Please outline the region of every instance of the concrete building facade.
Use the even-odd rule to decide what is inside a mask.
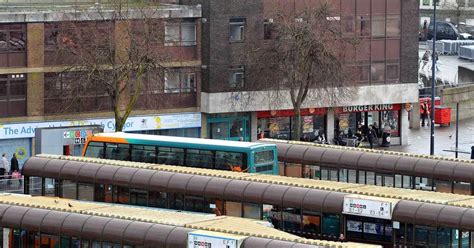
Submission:
[[[53,6],[49,4],[30,5],[19,1],[10,1],[0,11],[0,151],[6,153],[10,157],[13,152],[17,153],[21,163],[34,152],[34,129],[39,127],[70,126],[92,124],[98,124],[104,126],[105,131],[115,131],[113,114],[110,102],[110,97],[93,89],[77,96],[79,100],[70,105],[71,99],[64,97],[68,87],[62,84],[60,79],[71,64],[71,56],[60,55],[54,47],[57,40],[57,26],[62,23],[73,22],[86,26],[90,23],[105,23],[111,20],[98,12],[95,7],[107,13],[107,5],[98,6],[94,1],[76,1],[77,6],[62,0]],[[188,136],[200,136],[199,92],[201,81],[201,46],[200,42],[201,10],[198,6],[186,6],[167,4],[152,6],[150,18],[156,19],[164,33],[164,40],[159,41],[160,49],[167,54],[167,60],[160,65],[167,68],[167,73],[158,79],[148,78],[160,82],[155,90],[144,90],[137,102],[135,110],[125,126],[125,131],[131,131]],[[113,37],[123,37],[122,23],[114,22]],[[130,7],[131,14],[140,21],[139,10],[135,13]],[[114,39],[115,48],[119,47],[122,41]],[[167,36],[173,36],[173,43],[167,43]]]

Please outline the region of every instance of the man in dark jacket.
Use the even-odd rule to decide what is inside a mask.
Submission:
[[[10,173],[9,173],[11,176],[12,172],[18,171],[17,172],[19,171],[19,166],[18,161],[16,157],[16,155],[17,154],[13,153],[13,156],[11,160]]]

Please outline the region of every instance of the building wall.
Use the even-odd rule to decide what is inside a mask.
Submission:
[[[459,120],[467,119],[474,117],[474,85],[470,84],[472,85],[468,85],[451,88],[445,88],[441,90],[441,98],[442,104],[451,107],[452,110],[451,115],[451,119],[454,123],[456,119],[456,103],[460,102],[459,103],[460,107],[459,115]]]
[[[10,66],[0,63],[0,74],[7,76],[14,74],[23,75],[26,79],[27,84],[26,91],[26,113],[21,116],[0,118],[0,122],[21,122],[102,117],[114,116],[110,109],[96,109],[77,114],[70,112],[56,112],[52,115],[50,110],[62,106],[59,101],[46,101],[45,96],[45,74],[49,72],[60,73],[69,67],[50,58],[45,66],[45,57],[51,56],[51,52],[45,51],[45,26],[51,22],[58,22],[68,16],[58,13],[54,15],[49,12],[44,14],[31,12],[16,12],[12,11],[0,17],[0,27],[6,28],[10,25],[21,23],[26,24],[25,38],[26,44],[26,66]],[[161,48],[167,55],[167,61],[162,65],[171,68],[186,68],[196,72],[196,83],[199,87],[201,66],[200,55],[200,32],[196,31],[197,45],[184,47],[174,46]],[[149,113],[186,112],[193,112],[197,110],[199,100],[195,91],[187,93],[161,93],[156,100],[159,104],[155,104],[153,109],[148,106],[140,107],[144,110],[133,112],[144,114]],[[200,22],[200,11],[199,7],[181,6],[170,10],[161,10],[156,13],[157,17],[168,19],[172,16],[174,20],[184,17]],[[13,55],[3,53],[0,57],[10,59]],[[77,15],[82,21],[87,16]],[[137,107],[142,106],[138,103]]]

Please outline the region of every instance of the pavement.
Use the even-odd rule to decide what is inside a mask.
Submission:
[[[408,141],[409,145],[399,146],[392,146],[388,148],[377,147],[376,149],[382,149],[386,150],[420,154],[430,154],[430,137],[431,127],[426,126],[416,130],[412,129],[408,129]],[[456,124],[451,122],[451,126],[443,127],[435,125],[434,147],[435,155],[440,156],[455,157],[455,153],[444,150],[455,150],[456,136]],[[459,130],[458,151],[468,152],[470,154],[459,153],[459,158],[470,159],[471,146],[474,146],[474,118],[459,121]]]
[[[408,129],[408,141],[409,145],[401,146],[392,146],[388,148],[377,147],[374,149],[380,149],[421,154],[430,154],[430,135],[431,129],[428,125],[417,130],[412,129]],[[438,65],[439,69],[436,74],[437,79],[442,81],[446,85],[457,85],[457,73],[459,65],[463,65],[474,66],[474,62],[458,58],[456,55],[439,55]],[[435,125],[434,146],[434,154],[439,156],[454,157],[456,153],[445,150],[455,150],[456,138],[456,123],[452,122],[450,126],[446,127]],[[474,146],[474,118],[459,121],[459,132],[458,151],[463,151],[470,154],[459,153],[459,158],[470,159],[471,146]],[[426,42],[419,42],[419,52],[420,64],[419,73],[431,79],[431,60],[423,69],[421,59],[426,49]]]
[[[458,81],[457,78],[458,66],[461,65],[474,66],[474,62],[464,59],[458,58],[458,55],[447,55],[441,54],[437,57],[439,58],[438,63],[438,67],[439,71],[436,72],[436,76],[437,80],[441,81],[446,85],[457,85]],[[425,67],[421,66],[423,65],[421,59],[427,48],[426,42],[419,42],[419,60],[420,58],[419,74],[426,76],[430,80],[432,76],[431,66],[432,68],[432,62],[431,58]]]

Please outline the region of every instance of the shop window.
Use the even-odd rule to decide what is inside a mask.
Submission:
[[[261,220],[261,215],[262,209],[261,205],[245,203],[243,205],[243,217],[246,218]]]
[[[63,180],[61,185],[62,191],[62,198],[71,199],[76,199],[77,195],[77,187],[76,182],[69,180]]]
[[[238,202],[225,201],[225,215],[238,217],[242,217],[242,204]]]
[[[229,86],[235,88],[239,87],[243,87],[245,82],[245,66],[241,65],[236,67],[230,68],[229,79]]]
[[[372,37],[384,37],[385,35],[385,16],[372,16]]]
[[[437,243],[438,247],[450,247],[451,243],[451,233],[452,229],[446,228],[438,228],[437,233]]]
[[[166,73],[165,78],[165,83],[164,92],[167,93],[180,93],[195,92],[196,90],[196,75],[193,71],[192,73],[187,72],[183,72],[171,71]]]
[[[204,197],[196,196],[186,196],[185,199],[185,210],[188,211],[192,211],[202,213],[213,213],[213,208],[212,210],[210,206],[211,202],[207,201]]]
[[[151,191],[148,196],[149,200],[149,207],[166,208],[168,208],[167,201],[167,193],[165,192],[159,192]]]
[[[101,202],[114,203],[116,196],[117,192],[116,187],[111,186],[113,185],[96,184],[94,193],[95,201]]]
[[[392,111],[383,111],[382,113],[381,120],[381,124],[380,128],[385,132],[390,132],[392,138],[393,137],[400,137],[399,115],[400,111],[396,110]]]
[[[244,18],[230,18],[229,23],[230,31],[229,36],[229,40],[232,42],[240,42],[244,40],[245,28],[245,23],[246,19]]]
[[[90,201],[94,201],[94,187],[92,184],[78,183],[78,200]]]
[[[165,26],[165,46],[193,46],[197,44],[196,40],[196,23],[193,21],[184,20],[180,23],[167,23]]]
[[[22,116],[26,115],[26,93],[27,89],[26,76],[25,74],[10,74],[8,75],[0,75],[0,117]]]

